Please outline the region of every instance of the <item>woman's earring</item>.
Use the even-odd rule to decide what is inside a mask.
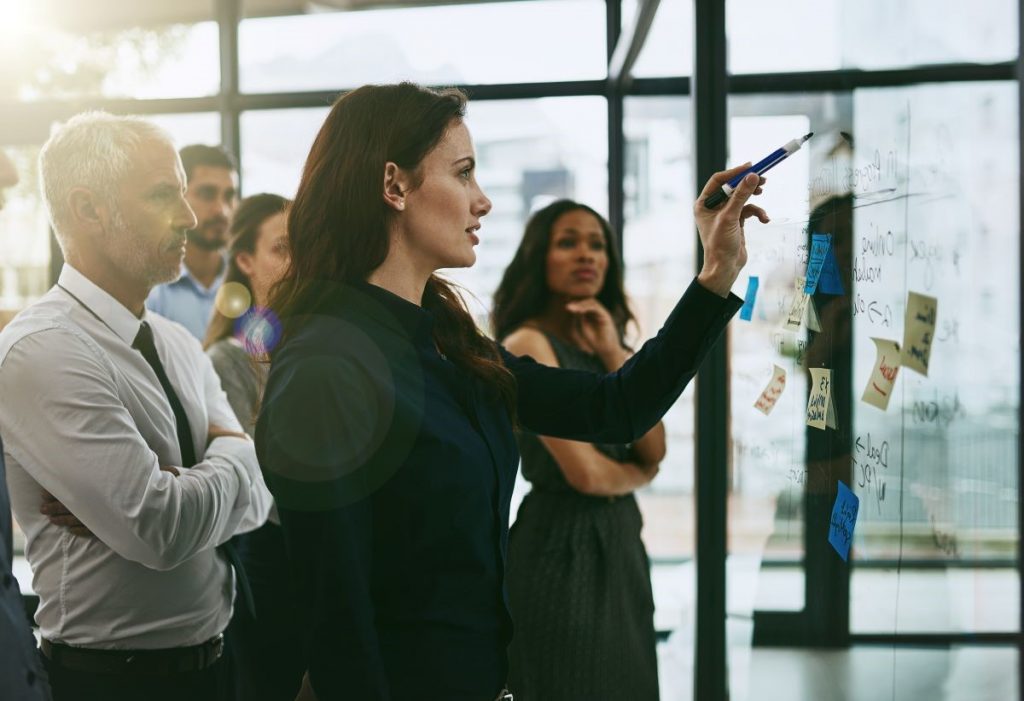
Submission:
[[[397,208],[400,210],[404,210],[405,203],[404,200],[399,200],[397,204]]]

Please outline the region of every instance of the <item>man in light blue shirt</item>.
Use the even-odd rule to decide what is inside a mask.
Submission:
[[[237,167],[232,156],[219,146],[191,145],[181,149],[180,155],[187,179],[186,198],[197,219],[196,228],[188,231],[181,277],[176,281],[155,287],[145,303],[149,309],[184,326],[201,342],[204,338],[212,313],[217,292],[223,281],[227,268],[224,256],[231,220],[238,202],[238,180]]]

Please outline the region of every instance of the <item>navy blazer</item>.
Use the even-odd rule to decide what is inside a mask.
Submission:
[[[431,313],[371,284],[337,286],[275,354],[256,432],[258,456],[278,505],[309,636],[308,665],[311,682],[320,699],[493,699],[505,683],[512,627],[503,584],[511,496],[519,459],[512,421],[502,402],[436,350]],[[645,434],[673,404],[742,301],[733,296],[725,300],[693,282],[662,330],[617,372],[606,375],[548,367],[503,351],[503,361],[518,382],[517,419],[532,432],[590,442],[628,443]]]
[[[0,691],[3,698],[15,701],[36,701],[50,698],[48,685],[29,625],[19,585],[12,573],[13,545],[12,520],[6,482],[6,475],[2,440],[0,440],[0,652]]]

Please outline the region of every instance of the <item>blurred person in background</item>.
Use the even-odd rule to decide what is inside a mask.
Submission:
[[[196,226],[187,232],[187,245],[180,277],[173,281],[155,287],[146,301],[147,307],[167,318],[182,324],[201,342],[204,338],[211,318],[217,292],[224,280],[227,266],[224,255],[232,216],[238,204],[238,172],[234,158],[220,146],[190,145],[181,149],[180,156],[187,180],[186,198],[197,219]]]
[[[54,699],[83,701],[222,701],[234,698],[233,670],[224,654],[223,636],[235,602],[235,580],[245,593],[244,571],[229,538],[264,524],[271,505],[252,443],[235,418],[212,365],[198,342],[181,326],[145,309],[144,303],[152,287],[179,275],[187,232],[197,222],[185,198],[184,172],[168,134],[148,121],[98,112],[78,115],[54,132],[40,153],[40,181],[52,226],[66,261],[56,285],[0,331],[0,431],[4,432],[11,503],[27,539],[26,554],[40,601],[36,616],[42,638],[41,645]],[[251,597],[242,595],[237,605],[251,607]]]
[[[3,442],[0,435],[0,652],[0,689],[3,693],[3,698],[13,701],[44,701],[50,698],[48,682],[29,625],[19,583],[12,573],[13,551],[12,517],[7,489]],[[0,150],[0,210],[4,204],[4,190],[17,184],[18,176],[13,164],[4,152]]]
[[[510,535],[507,576],[508,595],[516,633],[510,647],[510,687],[527,699],[605,698],[656,701],[659,697],[653,600],[648,557],[641,538],[642,518],[633,491],[652,481],[666,452],[665,429],[660,421],[633,443],[584,443],[519,431],[523,475],[533,486],[522,502]],[[623,287],[623,276],[609,223],[588,206],[561,199],[536,212],[527,223],[524,237],[494,296],[493,317],[496,337],[514,354],[528,356],[545,365],[605,374],[619,370],[631,354],[625,343],[626,326],[633,319]]]
[[[267,374],[266,357],[278,333],[276,318],[267,308],[270,290],[284,274],[289,258],[286,222],[289,200],[274,194],[256,194],[241,201],[232,221],[225,279],[220,289],[204,345],[240,424],[252,436]],[[254,620],[243,607],[236,607],[228,635],[236,650],[239,667],[239,698],[248,701],[293,701],[299,689],[305,668],[300,635],[295,625],[294,589],[290,587],[283,536],[276,513],[272,509],[269,521],[257,530],[235,538],[252,590],[256,613]]]

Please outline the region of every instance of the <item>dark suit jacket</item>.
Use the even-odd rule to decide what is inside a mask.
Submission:
[[[49,689],[29,626],[19,585],[12,573],[13,545],[12,520],[6,482],[6,475],[2,441],[0,441],[0,697],[14,701],[36,701],[50,698]]]
[[[468,374],[439,354],[433,339],[431,313],[370,284],[336,288],[275,355],[256,433],[259,458],[278,504],[310,636],[309,673],[320,700],[341,699],[494,699],[507,674],[506,647],[513,633],[503,585],[510,501],[519,458],[511,419],[503,404]],[[549,367],[504,352],[503,359],[518,383],[518,420],[530,431],[590,442],[628,443],[643,435],[661,418],[693,376],[705,354],[742,302],[738,298],[722,299],[693,282],[660,332],[617,372],[605,376]]]

